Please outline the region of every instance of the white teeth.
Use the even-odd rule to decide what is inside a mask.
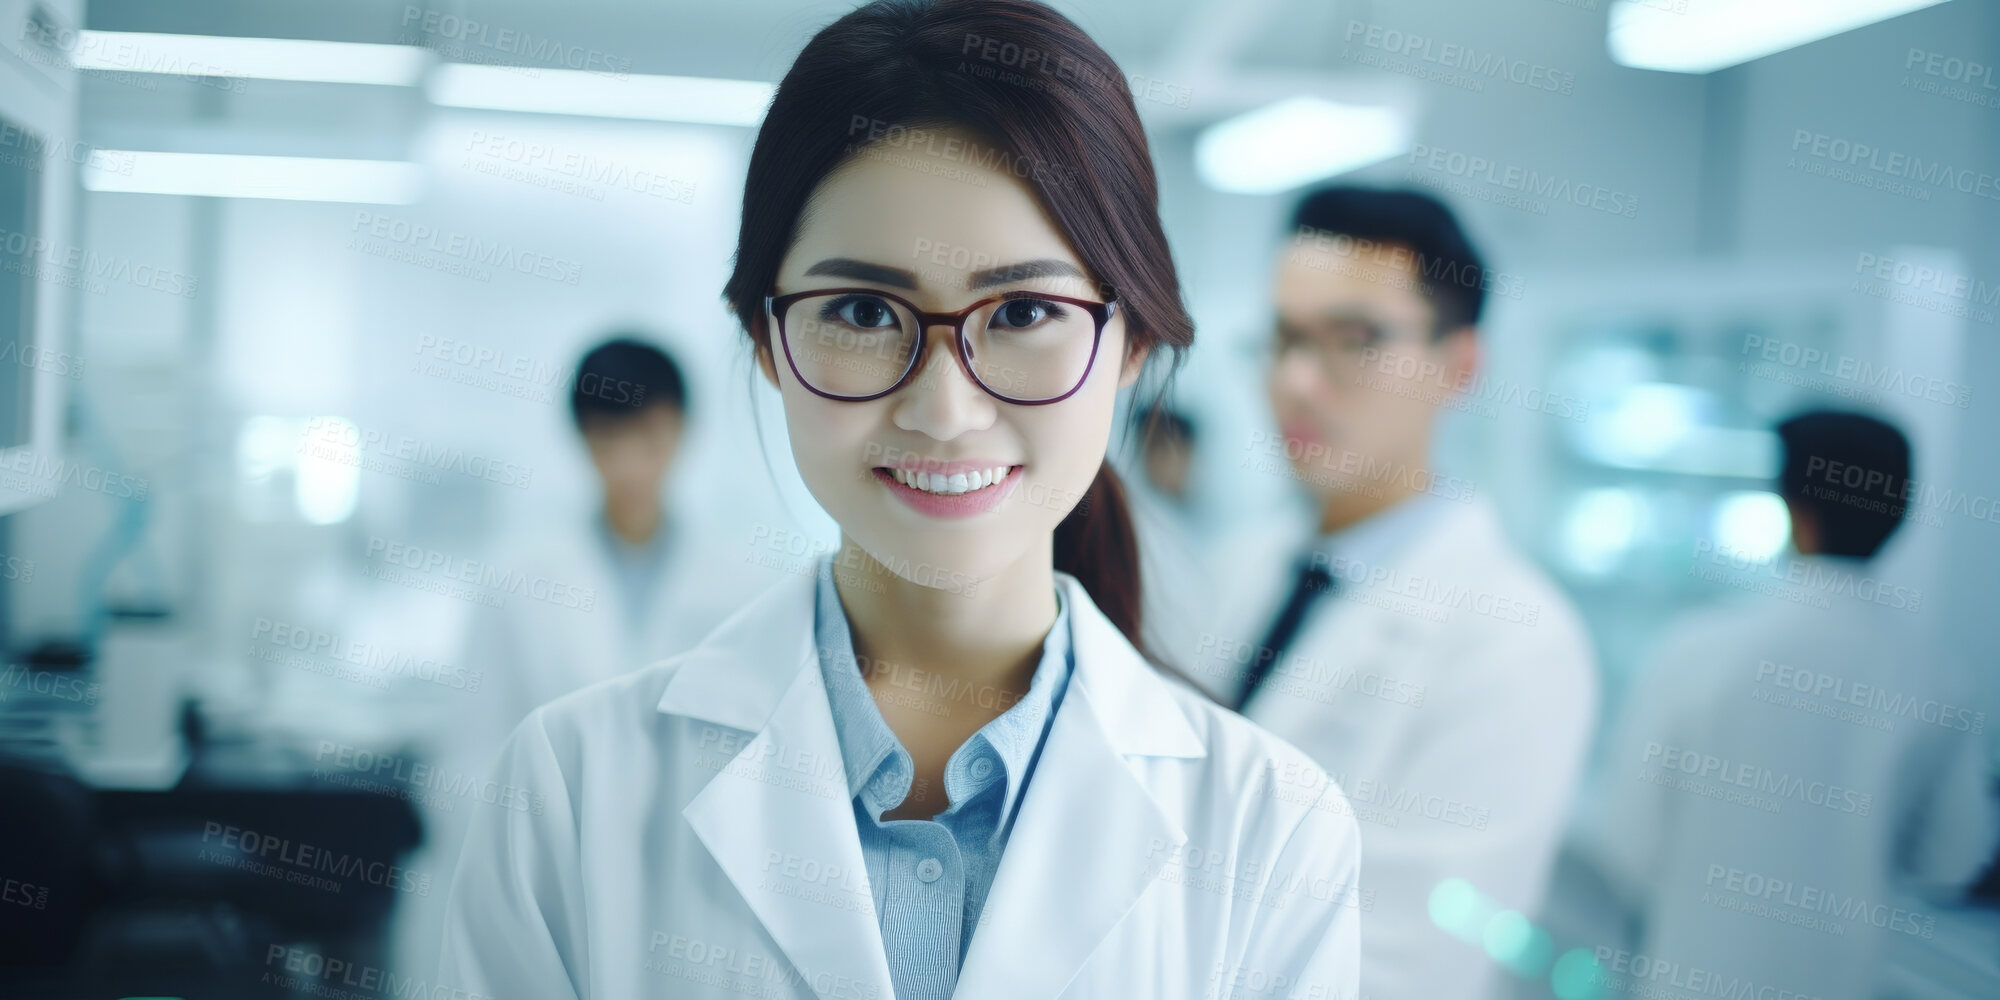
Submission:
[[[989,487],[1004,479],[1011,470],[1011,466],[1000,466],[991,468],[947,475],[938,473],[928,473],[897,469],[891,469],[893,478],[901,484],[927,492],[948,495],[957,495]]]

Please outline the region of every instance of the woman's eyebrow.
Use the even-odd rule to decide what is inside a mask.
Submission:
[[[974,272],[968,277],[967,289],[976,289],[1006,283],[1050,276],[1071,277],[1081,279],[1086,277],[1080,268],[1070,262],[1058,259],[1046,258],[1020,262]]]
[[[913,290],[917,287],[915,275],[910,271],[855,259],[838,257],[822,260],[805,271],[807,276],[820,275],[846,278]]]

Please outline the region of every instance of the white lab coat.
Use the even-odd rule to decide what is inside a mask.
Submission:
[[[789,568],[811,572],[806,562],[786,563],[747,544],[729,544],[743,537],[698,533],[676,517],[662,522],[668,534],[662,571],[639,629],[628,628],[623,594],[611,558],[591,514],[564,520],[511,551],[499,550],[486,567],[492,577],[510,582],[483,592],[505,594],[501,606],[478,605],[465,621],[456,662],[475,686],[434,691],[438,717],[425,751],[442,788],[478,788],[509,733],[538,705],[567,693],[694,647],[711,629]],[[424,870],[450,872],[464,840],[470,801],[458,796],[439,796],[456,807],[427,810],[427,842],[416,862]],[[442,894],[414,901],[398,915],[402,954],[428,968],[436,958],[443,905]]]
[[[1915,897],[1926,889],[1965,887],[1993,856],[1996,825],[1987,784],[1984,724],[1968,675],[1922,648],[1920,615],[1846,596],[1834,585],[1792,588],[1811,598],[1830,598],[1831,608],[1755,597],[1696,614],[1672,631],[1635,679],[1598,776],[1601,790],[1579,831],[1578,852],[1643,926],[1633,954],[1718,977],[1824,998],[1876,996],[1886,945],[1901,934],[1930,938],[1934,912]],[[1857,561],[1806,559],[1797,564],[1819,574],[1870,575]]]
[[[464,667],[481,672],[481,689],[465,702],[469,710],[454,714],[453,734],[460,745],[446,749],[450,760],[483,773],[508,733],[535,707],[569,692],[692,648],[728,615],[769,586],[777,572],[748,559],[753,549],[697,533],[676,517],[662,521],[667,536],[662,573],[636,629],[629,626],[620,581],[593,517],[566,521],[514,553],[497,555],[492,570],[533,581],[505,595],[504,606],[481,605],[468,620],[461,656]]]
[[[1597,678],[1589,639],[1568,600],[1508,544],[1491,505],[1476,500],[1456,505],[1378,568],[1336,564],[1337,589],[1317,604],[1246,710],[1249,717],[1307,752],[1339,782],[1355,806],[1368,862],[1362,883],[1375,900],[1362,934],[1362,991],[1371,1000],[1487,997],[1505,975],[1477,942],[1450,936],[1432,920],[1428,900],[1444,878],[1463,878],[1499,906],[1534,915],[1541,901],[1595,724]],[[1239,692],[1251,650],[1260,642],[1293,583],[1295,561],[1314,534],[1310,524],[1282,522],[1217,547],[1214,625],[1193,639],[1192,675],[1227,700]],[[1378,573],[1373,585],[1347,577]]]
[[[813,638],[813,579],[782,581],[689,653],[560,699],[534,712],[508,741],[495,780],[543,807],[489,810],[476,817],[452,887],[440,984],[479,995],[546,999],[656,996],[891,998],[889,970]],[[1353,998],[1356,984],[1358,838],[1340,791],[1296,750],[1152,670],[1095,607],[1073,577],[1057,574],[1072,613],[1075,670],[1024,798],[954,996],[1008,1000],[1211,997],[1254,987],[1277,996]]]

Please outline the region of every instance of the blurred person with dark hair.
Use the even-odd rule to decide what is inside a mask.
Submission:
[[[483,607],[471,619],[463,655],[466,665],[480,670],[495,689],[485,694],[495,713],[478,767],[484,768],[504,735],[532,708],[578,687],[634,669],[693,644],[764,581],[745,580],[737,587],[726,573],[742,575],[740,554],[708,550],[701,538],[666,504],[666,492],[691,408],[686,380],[676,360],[641,334],[618,332],[589,349],[580,360],[570,384],[568,408],[572,424],[596,474],[598,499],[589,517],[553,526],[501,556],[495,569],[545,583],[547,599],[534,592],[511,597],[505,607]]]
[[[1779,424],[1782,461],[1777,485],[1790,516],[1791,551],[1760,571],[1785,585],[1695,613],[1671,630],[1633,680],[1578,835],[1578,855],[1633,919],[1631,953],[1705,972],[1717,984],[1750,983],[1800,996],[1873,997],[1888,991],[1882,969],[1893,940],[1933,938],[1937,911],[1931,903],[1963,892],[1993,855],[1996,832],[1984,727],[1969,673],[1923,636],[1921,594],[1882,576],[1878,555],[1902,522],[1913,487],[1911,449],[1902,432],[1881,418],[1817,410]],[[1701,564],[1746,565],[1751,558],[1709,542],[1696,545]]]
[[[1423,192],[1336,186],[1314,191],[1298,205],[1274,283],[1276,315],[1265,384],[1279,433],[1254,435],[1238,466],[1294,480],[1311,520],[1262,524],[1214,548],[1210,628],[1194,640],[1195,675],[1228,703],[1309,753],[1355,796],[1365,844],[1364,884],[1374,896],[1363,934],[1362,994],[1377,999],[1489,996],[1501,973],[1474,928],[1439,926],[1431,900],[1461,879],[1501,908],[1534,913],[1541,899],[1594,722],[1596,678],[1591,644],[1567,598],[1505,538],[1497,512],[1471,483],[1435,470],[1431,444],[1439,417],[1476,378],[1482,357],[1478,329],[1488,290],[1506,280],[1490,271],[1448,207]]]

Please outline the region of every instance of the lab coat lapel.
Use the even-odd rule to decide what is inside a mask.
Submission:
[[[1161,860],[1186,842],[1188,833],[1162,811],[1127,756],[1201,757],[1206,749],[1162,680],[1101,614],[1073,578],[1060,576],[1072,612],[1075,670],[1018,813],[954,993],[957,1000],[1044,1000],[1058,996],[1154,881]]]
[[[892,996],[893,990],[833,721],[812,640],[812,580],[783,582],[723,624],[681,667],[663,695],[659,708],[756,733],[683,809],[683,816],[806,983],[827,1000],[861,987],[862,995]]]

